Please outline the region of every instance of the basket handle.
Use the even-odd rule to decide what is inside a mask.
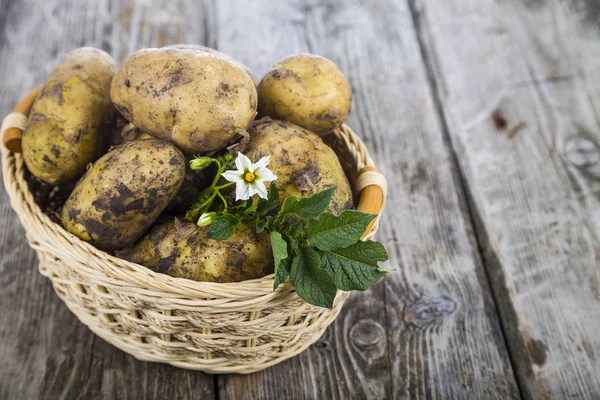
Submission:
[[[20,153],[22,149],[21,145],[22,141],[22,135],[28,115],[35,99],[42,88],[43,84],[34,89],[16,105],[12,112],[5,117],[0,128],[0,133],[4,147],[14,153]]]
[[[363,237],[367,237],[379,219],[384,207],[387,193],[387,183],[385,178],[374,166],[366,166],[360,170],[357,180],[357,186],[360,193],[360,200],[357,208],[364,212],[378,215],[378,217],[370,223]],[[23,99],[16,105],[12,113],[8,114],[3,120],[0,132],[4,146],[13,153],[21,153],[22,135],[25,124],[33,102],[44,85],[40,85],[33,90]]]
[[[360,193],[360,200],[357,209],[366,213],[377,214],[377,217],[370,223],[362,237],[363,239],[369,235],[378,221],[384,208],[387,194],[387,182],[384,176],[373,166],[366,166],[360,170],[357,180],[357,186]]]

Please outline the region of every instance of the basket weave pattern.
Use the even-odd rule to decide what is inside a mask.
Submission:
[[[273,275],[258,279],[236,283],[220,283],[198,282],[167,276],[110,255],[73,236],[51,220],[36,204],[24,177],[24,163],[21,156],[2,148],[4,182],[13,207],[24,226],[30,246],[37,252],[40,272],[51,280],[57,294],[77,317],[95,333],[110,343],[142,360],[168,363],[180,367],[215,373],[247,373],[266,368],[301,352],[318,339],[339,313],[348,293],[339,291],[332,310],[312,306],[299,298],[289,283],[283,284],[273,292]],[[336,150],[353,184],[362,167],[374,165],[363,144],[350,128],[345,125],[334,133],[332,147]],[[371,239],[377,229],[376,223],[366,237]]]

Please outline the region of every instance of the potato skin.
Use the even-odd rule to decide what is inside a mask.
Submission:
[[[53,185],[75,180],[85,173],[87,165],[102,155],[106,149],[107,135],[117,114],[110,100],[110,85],[117,68],[111,56],[101,50],[85,47],[70,52],[52,72],[34,103],[25,128],[22,141],[24,161],[32,174],[43,181]]]
[[[323,134],[331,131],[343,123],[347,118],[350,111],[352,100],[352,90],[347,80],[336,64],[325,58],[310,54],[298,54],[285,58],[273,66],[265,75],[259,84],[258,90],[259,98],[259,111],[262,116],[268,116],[274,119],[289,121],[318,134]]]
[[[246,72],[239,66],[225,59],[207,52],[189,49],[146,49],[135,52],[127,59],[115,76],[111,88],[111,98],[117,109],[137,127],[153,136],[171,141],[186,153],[205,152],[219,149],[250,127],[256,115],[257,103],[257,93],[253,82]]]
[[[172,143],[157,139],[144,139],[129,142],[114,148],[94,163],[78,184],[67,200],[61,212],[61,224],[71,233],[103,250],[112,250],[125,247],[135,242],[151,225],[179,190],[185,174],[185,157]]]
[[[275,183],[280,192],[280,202],[290,195],[298,197],[306,197],[330,187],[337,186],[328,210],[337,213],[353,207],[352,191],[338,158],[334,151],[324,143],[322,139],[317,135],[291,123],[283,121],[262,120],[257,122],[250,132],[251,138],[246,149],[246,155],[253,161],[257,161],[264,156],[271,156],[268,168],[278,177]]]
[[[184,49],[201,51],[210,53],[226,59],[239,66],[247,73],[252,80],[256,87],[259,83],[258,77],[254,74],[252,70],[237,60],[226,54],[212,48],[200,45],[186,44],[178,44],[161,47],[167,49]]]
[[[146,266],[154,271],[167,274],[171,276],[206,282],[236,282],[263,277],[273,272],[273,262],[269,236],[265,231],[258,235],[250,225],[243,224],[230,239],[223,241],[209,239],[205,237],[209,227],[198,227],[192,223],[172,220],[155,226],[141,239],[132,248],[119,251],[118,256],[127,260]]]
[[[185,155],[186,163],[186,170],[183,182],[179,191],[169,203],[165,210],[178,214],[182,214],[186,213],[201,191],[210,185],[216,172],[215,166],[211,166],[201,171],[196,171],[192,170],[189,164],[191,160],[196,157],[193,155]],[[153,137],[147,133],[140,130],[130,123],[118,133],[114,135],[118,140],[118,144],[120,144],[136,140],[152,139]]]

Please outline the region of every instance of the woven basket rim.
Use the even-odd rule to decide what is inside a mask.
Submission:
[[[227,302],[234,301],[236,307],[257,305],[281,296],[295,295],[295,291],[288,281],[273,291],[274,274],[251,280],[224,283],[195,281],[184,278],[178,278],[153,271],[141,265],[127,261],[100,250],[68,232],[59,224],[52,221],[35,202],[23,175],[24,163],[20,154],[12,152],[1,145],[4,183],[14,209],[28,232],[29,222],[33,223],[37,229],[45,231],[55,240],[54,245],[69,251],[70,255],[76,254],[83,260],[90,258],[106,267],[102,272],[109,279],[117,279],[148,287],[148,295],[155,296],[157,290],[172,300],[176,298],[184,307],[187,300],[190,306],[209,305],[219,311],[229,308]],[[337,139],[342,141],[352,155],[359,171],[365,167],[374,167],[373,162],[364,144],[348,125],[344,124],[333,133]],[[204,297],[211,297],[215,300],[207,300],[199,302],[189,300],[195,293]],[[373,236],[379,226],[375,222],[368,233],[369,238]],[[379,185],[385,202],[385,185]],[[383,210],[383,203],[377,219],[377,222]],[[32,245],[35,249],[35,238],[29,238],[33,240]]]

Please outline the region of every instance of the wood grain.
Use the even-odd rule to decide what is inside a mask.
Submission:
[[[469,190],[485,260],[500,310],[520,388],[525,398],[600,398],[600,386],[600,196],[600,39],[598,3],[593,1],[552,1],[435,0],[415,2],[414,9],[421,22],[419,31],[433,75],[438,83],[438,93],[453,145]]]
[[[221,399],[318,398],[517,398],[518,393],[489,288],[473,235],[468,212],[455,162],[444,138],[419,49],[409,8],[405,1],[358,2],[354,1],[254,1],[238,8],[236,0],[214,2],[208,27],[211,44],[245,63],[259,75],[284,56],[301,51],[310,51],[333,59],[349,77],[354,90],[354,104],[349,123],[362,137],[371,150],[378,167],[390,181],[389,201],[379,236],[390,252],[389,267],[398,270],[367,292],[352,294],[339,317],[321,341],[300,355],[273,368],[248,376],[225,376],[219,378],[219,395]]]
[[[23,230],[10,206],[8,197],[4,190],[0,191],[0,309],[0,399],[98,399],[102,398],[127,399],[215,398],[214,377],[202,373],[187,371],[164,365],[140,362],[96,337],[74,317],[53,292],[50,282],[38,273],[36,256],[27,244]],[[120,60],[137,48],[170,44],[179,42],[203,43],[203,4],[195,1],[99,1],[57,0],[40,2],[29,0],[11,2],[1,11],[0,54],[0,114],[7,114],[19,99],[41,82],[64,54],[77,47],[87,45],[102,48]]]

